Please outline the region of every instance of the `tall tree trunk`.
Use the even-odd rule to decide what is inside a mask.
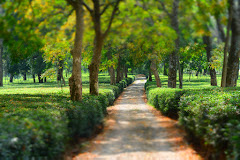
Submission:
[[[178,63],[179,71],[179,77],[181,80],[181,72],[179,62],[176,61],[180,61],[179,60],[178,56],[179,57],[178,53],[179,47],[179,41],[180,35],[178,19],[178,18],[179,0],[174,0],[173,3],[173,7],[172,12],[170,16],[171,20],[171,24],[172,28],[176,31],[178,37],[177,38],[175,41],[175,48],[171,55],[170,54],[169,61],[169,65],[168,82],[168,87],[172,88],[176,88],[177,69],[177,65]],[[180,85],[179,87],[181,87]]]
[[[119,56],[117,70],[117,75],[116,82],[118,83],[122,80],[121,77],[121,56]]]
[[[3,41],[4,40],[0,39],[0,87],[3,86],[3,63],[2,59],[3,49]]]
[[[82,99],[82,91],[81,64],[82,43],[83,41],[84,23],[84,10],[82,5],[83,1],[82,0],[78,0],[80,1],[74,3],[76,4],[72,6],[74,7],[76,14],[76,31],[75,36],[74,47],[72,51],[73,60],[73,64],[72,75],[69,79],[70,93],[72,102],[73,101],[81,101]]]
[[[41,74],[38,74],[38,79],[39,83],[43,83],[43,77],[42,79]]]
[[[61,82],[63,75],[63,74],[64,60],[59,60],[58,63],[57,68],[58,66],[57,70],[58,68],[57,75],[57,81],[60,82]]]
[[[115,85],[116,84],[115,71],[114,67],[113,66],[109,66],[111,67],[108,67],[108,71],[110,76],[110,83],[111,85]],[[108,53],[107,51],[107,56],[108,60],[112,60],[112,55],[110,51]]]
[[[173,5],[172,18],[172,22],[171,24],[174,30],[176,31],[177,35],[177,39],[175,41],[175,46],[176,58],[179,74],[179,88],[182,88],[182,79],[180,61],[180,55],[179,51],[180,39],[180,34],[179,25],[178,18],[179,2],[181,0],[175,0]]]
[[[156,81],[157,87],[161,87],[161,82],[157,68],[156,61],[154,60],[151,61],[151,66],[150,67],[152,71],[152,72],[154,75]]]
[[[10,83],[14,82],[13,81],[14,75],[12,74],[10,74]]]
[[[93,95],[98,95],[98,81],[99,67],[102,53],[101,53],[104,41],[107,36],[108,32],[109,32],[115,15],[118,9],[118,6],[120,2],[120,0],[117,0],[114,5],[109,23],[105,32],[102,32],[101,25],[101,18],[102,14],[106,11],[104,9],[101,11],[100,9],[101,5],[99,0],[93,0],[93,9],[90,9],[90,8],[85,2],[84,5],[88,11],[89,11],[93,21],[95,34],[94,43],[93,56],[90,64],[89,67],[90,77],[89,75],[90,81],[90,94]]]
[[[128,69],[126,65],[124,65],[124,70],[125,78],[128,78]]]
[[[33,82],[36,83],[35,76],[35,74],[32,74]]]
[[[203,36],[203,41],[206,46],[205,48],[206,50],[207,56],[207,60],[210,64],[212,61],[212,57],[211,53],[212,47],[211,37],[209,36]],[[214,68],[212,68],[209,66],[211,81],[211,85],[213,86],[217,86],[216,72]]]
[[[233,3],[233,11],[231,28],[232,30],[232,37],[231,46],[229,54],[227,68],[226,87],[233,87],[237,85],[238,74],[239,68],[239,63],[240,45],[240,7],[240,2],[238,3]]]
[[[226,83],[227,71],[228,55],[229,42],[230,38],[230,31],[232,20],[232,14],[233,0],[229,0],[229,8],[228,10],[229,14],[227,28],[227,36],[225,40],[224,55],[223,65],[222,72],[221,87],[226,87]]]
[[[120,73],[121,79],[122,81],[124,78],[124,68],[123,67],[125,66],[121,65]]]
[[[180,63],[180,57],[178,54],[178,61],[177,59],[179,73],[179,88],[182,89],[183,85],[182,80],[183,76],[182,75],[182,71]]]
[[[221,23],[221,21],[219,17],[219,15],[215,15],[215,17],[217,24],[218,33],[219,37],[222,42],[225,42],[225,35],[223,27]]]
[[[149,70],[149,81],[152,81],[152,76],[151,67]]]
[[[115,85],[116,84],[115,71],[114,67],[112,66],[108,68],[108,69],[110,76],[110,83],[111,85]]]
[[[44,79],[44,83],[46,83],[47,82],[47,78],[45,77]]]
[[[90,77],[90,94],[93,95],[97,95],[99,94],[98,87],[98,81],[99,67],[101,58],[101,54],[103,42],[103,38],[102,37],[98,35],[95,39],[94,52],[94,54],[90,65],[89,66],[89,70],[90,74],[89,79]]]
[[[176,88],[176,76],[177,78],[176,73],[177,75],[176,70],[176,55],[175,50],[174,52],[170,54],[169,59],[169,64],[168,79],[168,87],[171,88]]]
[[[182,64],[180,64],[181,68],[181,80],[183,80],[183,75],[184,65]]]
[[[62,78],[61,78],[64,85],[65,86],[66,85],[65,80],[63,75],[62,73]]]
[[[206,75],[207,73],[207,69],[204,69],[203,75]]]
[[[23,74],[23,80],[26,81],[27,80],[27,76],[25,71]]]

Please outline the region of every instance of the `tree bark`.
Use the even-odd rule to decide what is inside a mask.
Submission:
[[[108,71],[110,76],[110,83],[111,85],[115,85],[116,83],[115,70],[113,66],[109,66],[111,67],[108,67]],[[107,56],[108,60],[112,60],[112,56],[110,50],[108,53],[107,51]]]
[[[231,27],[232,31],[232,38],[230,50],[228,59],[227,70],[226,83],[226,87],[233,87],[237,85],[238,74],[239,68],[239,63],[240,45],[240,7],[240,3],[233,3],[233,11]]]
[[[23,73],[23,80],[26,81],[27,80],[27,76],[26,73],[27,72]]]
[[[124,65],[124,70],[125,78],[128,78],[128,69],[126,65]]]
[[[99,94],[98,87],[98,79],[99,67],[102,53],[101,53],[104,41],[107,36],[107,35],[109,32],[115,15],[118,9],[118,6],[120,2],[120,0],[117,0],[114,5],[109,23],[105,32],[102,32],[101,25],[101,17],[105,10],[100,11],[101,4],[100,4],[99,0],[93,0],[93,10],[91,9],[84,3],[84,5],[90,13],[91,15],[94,26],[95,35],[94,42],[93,56],[90,64],[89,67],[90,77],[89,75],[90,81],[90,94],[93,95],[97,95]]]
[[[66,85],[65,80],[63,75],[62,73],[62,78],[61,78],[64,85],[65,86]]]
[[[150,65],[151,70],[154,75],[156,81],[157,87],[161,87],[161,82],[157,68],[156,61],[154,60],[151,61],[151,67]]]
[[[98,87],[98,81],[99,67],[101,58],[101,54],[103,42],[103,38],[99,35],[95,37],[94,54],[92,58],[91,64],[89,66],[89,70],[90,74],[89,78],[90,82],[90,94],[93,95],[97,95],[99,94]]]
[[[176,31],[177,35],[177,39],[175,41],[175,46],[174,50],[171,55],[170,53],[169,60],[169,64],[168,81],[168,87],[171,88],[176,88],[176,84],[177,72],[177,64],[178,64],[180,63],[176,61],[179,61],[178,57],[179,41],[180,35],[178,19],[178,18],[179,0],[174,0],[173,2],[173,6],[172,13],[169,15],[171,19],[171,24],[172,28]],[[179,69],[179,77],[181,80],[181,72],[180,68]],[[178,65],[178,67],[181,67],[179,66],[181,65]],[[179,87],[181,87],[180,85]]]
[[[121,77],[121,56],[119,56],[117,70],[117,75],[116,82],[118,83],[122,80]]]
[[[112,66],[108,68],[108,69],[110,76],[110,83],[111,85],[115,85],[116,84],[115,71],[114,67]]]
[[[57,77],[57,81],[60,82],[62,81],[63,74],[64,60],[60,60],[59,59],[58,64],[57,68],[58,67]]]
[[[210,64],[212,61],[212,58],[211,60],[212,56],[211,54],[212,46],[211,37],[209,36],[203,36],[203,41],[206,46],[206,48],[205,46],[207,56],[207,60]],[[209,66],[211,81],[211,85],[213,86],[217,86],[216,72],[215,69],[210,67],[210,65]]]
[[[230,36],[230,31],[232,20],[232,14],[233,0],[229,0],[229,8],[228,10],[229,14],[227,28],[227,36],[225,40],[224,52],[224,56],[223,65],[222,72],[221,87],[226,87],[226,83],[227,71],[228,55],[229,42]]]
[[[183,85],[182,80],[183,76],[182,75],[182,71],[180,63],[180,56],[178,55],[177,63],[178,63],[179,77],[179,88],[182,89]]]
[[[149,81],[152,81],[152,76],[151,67],[149,70]]]
[[[82,43],[83,41],[84,23],[84,10],[82,5],[83,1],[81,0],[80,0],[72,4],[75,10],[76,14],[76,26],[74,46],[73,51],[72,49],[73,63],[72,75],[69,79],[69,81],[71,100],[74,101],[81,101],[82,99],[82,91],[81,64]]]
[[[43,78],[41,78],[41,74],[38,74],[38,79],[39,83],[43,83]]]
[[[13,81],[13,77],[14,78],[13,74],[10,74],[10,83],[14,82]]]
[[[36,83],[35,76],[35,74],[32,74],[33,82]]]
[[[177,78],[176,73],[177,75],[176,70],[176,53],[174,52],[170,54],[169,59],[169,64],[168,79],[168,87],[171,88],[176,88],[176,76]]]
[[[0,87],[3,86],[3,63],[2,59],[3,51],[3,46],[2,39],[0,39]]]
[[[220,20],[219,15],[215,15],[215,18],[217,23],[218,35],[221,41],[224,42],[225,42],[225,35],[223,27]]]

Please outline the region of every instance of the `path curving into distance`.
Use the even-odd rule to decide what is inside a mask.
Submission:
[[[114,115],[111,120],[107,122],[109,126],[104,133],[93,139],[91,145],[88,150],[74,157],[73,159],[76,160],[94,159],[98,160],[189,160],[196,160],[201,159],[191,148],[184,146],[180,143],[173,142],[176,140],[176,137],[171,137],[168,129],[166,128],[170,126],[165,123],[175,123],[168,119],[162,117],[165,116],[156,116],[151,108],[144,101],[144,86],[146,79],[142,77],[136,79],[134,83],[128,87],[118,99],[116,103],[110,111],[114,111]],[[170,127],[176,127],[173,125]]]

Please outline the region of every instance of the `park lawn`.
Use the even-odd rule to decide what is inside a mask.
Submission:
[[[183,87],[184,89],[191,88],[214,88],[214,87],[210,85],[210,75],[202,75],[198,76],[198,77],[194,75],[190,77],[190,80],[188,74],[184,74],[183,79]],[[168,80],[168,76],[162,75],[161,73],[160,78],[162,83],[162,87],[165,88],[167,88]],[[218,74],[217,77],[217,83],[219,87],[221,84],[221,75]],[[154,76],[152,76],[153,80],[152,84],[153,84],[154,87],[156,85]],[[179,85],[178,77],[177,78],[177,89]],[[240,84],[240,79],[238,79],[238,84]]]
[[[63,101],[69,101],[70,99],[70,93],[68,83],[68,81],[65,86],[61,85],[54,81],[45,83],[35,83],[29,82],[33,79],[29,79],[28,81],[17,81],[11,84],[5,85],[4,86],[0,88],[0,106],[5,106],[5,111],[9,110],[8,106],[15,106],[12,108],[55,108],[60,105]],[[113,87],[108,83],[109,81],[109,76],[103,75],[105,74],[100,74],[99,85],[99,92],[100,94],[106,92],[111,92],[111,91]],[[89,94],[88,74],[84,73],[86,74],[83,74],[83,96]],[[2,108],[0,110],[0,114],[5,112],[1,112]]]

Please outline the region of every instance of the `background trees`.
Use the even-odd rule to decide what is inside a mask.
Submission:
[[[233,0],[215,0],[211,1],[207,0],[201,1],[197,0],[191,1],[187,0],[181,1],[177,0],[165,1],[145,0],[117,1],[85,0],[76,1],[70,0],[58,0],[53,3],[50,1],[31,1],[27,0],[19,1],[11,1],[7,0],[1,3],[3,13],[0,20],[1,26],[1,37],[4,41],[4,46],[6,49],[12,64],[22,64],[16,68],[15,74],[31,75],[34,81],[36,73],[41,81],[41,79],[53,73],[57,76],[58,81],[65,82],[63,74],[68,64],[72,64],[72,75],[69,81],[71,95],[71,99],[75,101],[81,101],[82,97],[81,81],[82,59],[90,74],[90,94],[98,95],[98,75],[99,71],[108,71],[111,77],[110,84],[114,84],[127,76],[128,71],[144,65],[149,75],[153,74],[158,86],[161,87],[161,83],[159,72],[164,65],[163,73],[168,75],[168,87],[175,88],[178,76],[179,88],[183,87],[182,79],[184,73],[189,73],[195,71],[197,76],[205,68],[205,73],[209,73],[211,78],[211,85],[217,85],[217,80],[216,61],[221,62],[223,55],[216,56],[217,49],[225,42],[229,42],[226,37],[232,37],[229,56],[225,56],[225,60],[228,59],[227,70],[226,86],[236,86],[236,80],[238,77],[238,62],[239,21],[237,17],[239,16],[239,5]],[[227,22],[229,22],[228,28],[229,36],[226,36]],[[225,53],[229,50],[225,47]],[[45,64],[51,62],[51,66]],[[39,64],[39,68],[34,67]]]

